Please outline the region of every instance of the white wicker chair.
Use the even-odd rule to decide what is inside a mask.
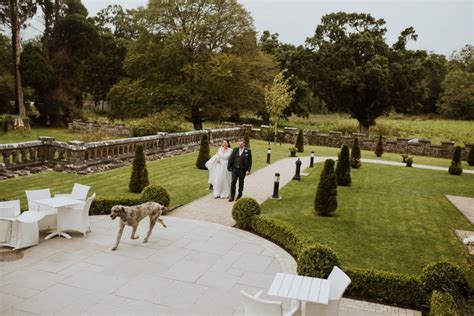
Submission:
[[[278,301],[273,301],[265,300],[261,298],[262,291],[257,292],[254,296],[251,295],[242,290],[241,289],[241,293],[243,297],[244,313],[247,316],[283,316],[281,315],[290,316],[295,316],[300,315],[300,303],[295,301],[293,302],[291,310],[287,313],[283,314],[282,302]]]
[[[65,197],[69,197],[75,199],[84,201],[87,199],[87,195],[90,189],[90,186],[83,185],[81,184],[75,183],[73,187],[72,192],[69,194],[56,194],[55,197],[61,196]]]
[[[0,202],[0,217],[3,218],[12,218],[17,216],[21,214],[20,205],[20,200],[13,200],[9,201],[6,201]]]
[[[64,207],[59,210],[58,215],[58,230],[66,232],[67,231],[74,231],[82,233],[86,236],[87,231],[91,231],[90,227],[89,218],[89,210],[94,198],[96,194],[94,193],[91,197],[87,198],[86,202],[82,204],[76,205],[69,207]]]
[[[42,189],[38,190],[26,190],[25,192],[27,197],[28,203],[28,207],[29,211],[33,211],[40,212],[44,214],[44,218],[40,221],[39,226],[40,230],[47,228],[55,227],[57,223],[57,209],[38,204],[35,201],[42,199],[52,198],[51,197],[50,189]]]
[[[18,216],[13,218],[0,218],[0,246],[7,246],[16,249],[20,249],[36,245],[39,243],[39,229],[38,222],[45,216],[40,212],[25,212]]]
[[[339,312],[339,306],[344,292],[351,282],[350,278],[339,268],[335,265],[328,278],[330,285],[329,302],[327,305],[305,302],[304,307],[304,315],[312,315],[333,316],[337,316]]]

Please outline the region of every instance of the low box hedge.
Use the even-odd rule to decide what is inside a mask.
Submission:
[[[455,316],[460,315],[456,310],[455,303],[453,297],[448,293],[437,291],[433,291],[430,302],[430,311],[429,316]]]

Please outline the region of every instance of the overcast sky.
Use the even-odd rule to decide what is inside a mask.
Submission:
[[[392,0],[304,0],[283,1],[279,0],[246,0],[241,2],[252,15],[257,31],[269,30],[273,33],[279,33],[281,41],[298,45],[303,44],[306,38],[313,35],[315,29],[324,14],[340,11],[371,13],[374,17],[386,19],[387,27],[387,42],[391,44],[395,42],[400,32],[407,27],[413,26],[419,36],[417,42],[409,44],[410,49],[424,49],[449,56],[453,50],[457,50],[468,44],[474,45],[474,0],[439,0],[435,1],[421,0],[414,1]],[[110,4],[119,4],[127,8],[131,8],[146,5],[147,0],[82,0],[91,15]],[[42,26],[36,21],[32,27],[24,33],[24,37],[30,37],[38,34]]]

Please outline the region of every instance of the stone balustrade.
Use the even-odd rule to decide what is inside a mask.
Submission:
[[[89,134],[102,133],[113,136],[122,137],[128,137],[132,136],[132,129],[127,127],[122,124],[117,124],[103,123],[83,121],[79,119],[74,120],[68,124],[68,129],[73,133],[85,133]]]
[[[385,151],[395,153],[444,158],[451,158],[454,150],[454,142],[450,141],[444,141],[439,144],[432,144],[430,139],[419,139],[417,143],[409,143],[410,138],[398,138],[396,139],[385,139]],[[345,144],[351,148],[354,138],[358,138],[362,150],[367,150],[374,151],[379,137],[372,138],[360,133],[353,133],[350,135],[344,135],[339,131],[331,131],[328,133],[321,133],[315,130],[306,130],[304,133],[305,144],[330,147],[340,147]],[[298,131],[296,128],[290,128],[286,127],[278,132],[278,138],[287,143],[295,143]],[[263,125],[259,128],[251,128],[251,137],[258,139],[267,139],[271,129],[269,126]],[[462,160],[466,159],[470,149],[474,144],[466,144],[462,150]]]
[[[202,134],[207,134],[211,144],[216,144],[225,139],[234,140],[242,136],[249,127],[236,127],[220,129],[210,129],[198,131],[175,133],[160,133],[150,136],[91,142],[76,141],[60,142],[51,137],[41,137],[36,141],[12,144],[0,144],[0,169],[7,170],[20,170],[40,166],[52,167],[58,170],[83,173],[101,170],[100,166],[107,165],[107,169],[124,165],[130,162],[134,155],[135,147],[139,144],[143,144],[145,153],[149,159],[157,159],[197,150],[199,146]]]

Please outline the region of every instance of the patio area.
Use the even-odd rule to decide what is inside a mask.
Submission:
[[[148,225],[146,220],[140,225],[139,232],[140,239],[132,241],[129,237],[131,229],[127,227],[118,250],[111,251],[116,236],[118,223],[107,216],[91,217],[92,232],[85,238],[78,234],[72,234],[73,239],[55,238],[41,242],[38,246],[24,250],[24,258],[16,261],[0,263],[0,313],[7,315],[44,314],[118,314],[243,315],[240,289],[252,294],[260,290],[267,292],[274,277],[277,272],[295,273],[296,264],[293,258],[283,250],[269,241],[244,231],[222,225],[182,218],[163,217],[168,228],[156,227],[148,244],[141,243]],[[343,315],[416,315],[410,311],[359,301],[343,299],[341,310]],[[284,302],[285,309],[289,309],[289,302]]]

